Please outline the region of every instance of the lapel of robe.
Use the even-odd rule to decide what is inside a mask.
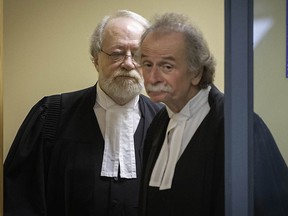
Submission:
[[[147,133],[147,143],[145,143],[147,151],[147,153],[145,149],[145,154],[147,154],[144,158],[147,158],[146,165],[147,169],[149,178],[147,183],[149,184],[150,176],[154,167],[154,165],[157,159],[162,146],[164,141],[167,127],[170,119],[169,118],[166,109],[163,109],[159,117],[152,122],[156,123],[150,128],[150,132],[153,133],[158,132],[152,137],[154,138],[150,137],[150,133]],[[150,152],[148,153],[148,152],[150,148]]]
[[[145,102],[145,97],[142,95],[140,95],[139,100],[139,107],[141,114],[141,120],[139,121],[143,121],[143,124],[140,124],[142,122],[140,122],[138,127],[136,131],[136,132],[140,130],[141,130],[141,140],[139,141],[139,145],[135,146],[135,153],[139,155],[141,163],[141,169],[143,169],[143,159],[144,145],[146,133],[154,116],[154,115],[151,114],[151,109],[150,111],[147,105],[147,102]],[[135,140],[139,138],[140,137],[135,137],[136,133],[135,132],[134,138]],[[136,134],[139,135],[140,135],[140,133]],[[138,128],[141,127],[143,128]]]
[[[141,198],[140,204],[141,202],[140,209],[141,215],[146,215],[145,212],[146,209],[147,195],[149,185],[150,177],[159,153],[161,149],[163,142],[165,138],[166,130],[170,119],[169,118],[166,108],[163,108],[157,115],[153,120],[147,132],[145,140],[143,157],[143,161],[144,165],[142,183],[140,200]]]

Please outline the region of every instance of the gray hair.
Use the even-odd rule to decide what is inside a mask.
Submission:
[[[100,23],[98,24],[93,33],[91,37],[90,46],[90,54],[92,59],[94,59],[101,50],[102,46],[103,39],[103,35],[105,28],[109,21],[111,21],[113,19],[124,17],[130,18],[142,25],[144,29],[147,29],[149,27],[149,23],[145,18],[138,14],[134,12],[126,10],[119,10],[114,13],[115,14],[109,15],[104,17]]]
[[[214,80],[215,68],[216,63],[214,58],[209,50],[208,45],[201,32],[197,27],[189,22],[189,18],[181,14],[173,13],[166,13],[162,15],[154,17],[154,21],[150,27],[146,29],[141,38],[140,45],[149,33],[158,32],[166,33],[173,32],[179,32],[184,34],[187,50],[187,56],[188,66],[191,72],[195,73],[197,75],[202,72],[202,77],[200,82],[198,86],[201,88],[207,88],[208,85],[212,84]]]

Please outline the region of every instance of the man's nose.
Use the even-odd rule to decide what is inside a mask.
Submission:
[[[136,67],[133,59],[132,55],[125,55],[125,56],[121,65],[121,67],[125,68],[126,70],[130,70]]]
[[[150,82],[152,84],[154,84],[160,81],[161,81],[161,77],[159,72],[160,72],[159,68],[155,65],[153,66],[152,67],[150,71],[143,72],[144,76],[144,80],[146,77],[146,80]]]

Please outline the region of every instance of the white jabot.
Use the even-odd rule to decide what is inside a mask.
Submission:
[[[208,113],[210,109],[208,101],[208,96],[211,88],[210,86],[206,89],[200,90],[198,94],[189,101],[182,110],[178,113],[174,113],[166,106],[170,119],[167,129],[165,139],[158,157],[153,169],[150,180],[149,185],[155,187],[159,187],[159,190],[171,189],[175,168],[178,160],[184,151],[192,137],[203,120]]]
[[[134,143],[134,133],[136,130],[140,120],[140,113],[138,105],[139,95],[126,104],[122,106],[117,104],[108,96],[104,93],[97,84],[97,96],[96,103],[94,107],[94,110],[97,117],[100,128],[104,138],[105,143],[102,166],[101,176],[112,177],[118,177],[118,172],[122,178],[136,178],[136,165]]]

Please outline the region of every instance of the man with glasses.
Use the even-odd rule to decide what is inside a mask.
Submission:
[[[153,103],[141,93],[143,86],[142,72],[134,58],[142,32],[148,27],[148,22],[138,14],[128,11],[122,10],[110,16],[105,17],[96,28],[92,36],[90,51],[93,63],[99,74],[99,80],[95,86],[79,91],[46,97],[37,103],[26,118],[19,131],[12,145],[4,165],[4,201],[4,209],[5,215],[49,215],[53,216],[92,215],[115,215],[136,216],[138,209],[138,196],[142,165],[142,153],[144,137],[152,119],[162,105]]]

